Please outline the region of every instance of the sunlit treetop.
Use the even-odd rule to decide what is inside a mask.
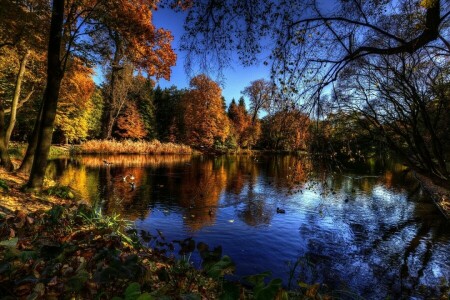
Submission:
[[[185,24],[186,33],[182,40],[181,48],[187,52],[187,68],[198,66],[202,69],[223,68],[232,63],[232,55],[236,55],[243,65],[249,65],[259,61],[271,66],[273,80],[280,86],[282,91],[308,99],[317,98],[321,93],[324,87],[338,79],[340,73],[351,63],[361,58],[376,55],[393,55],[401,53],[412,53],[421,48],[428,48],[440,55],[448,56],[450,52],[448,25],[450,11],[449,0],[335,0],[326,1],[312,0],[229,0],[225,1],[199,0],[190,3]],[[181,2],[186,6],[188,1]]]
[[[81,58],[85,58],[86,62],[96,61],[103,62],[111,58],[119,46],[122,57],[132,63],[137,69],[143,71],[151,77],[170,79],[170,67],[175,64],[176,56],[171,46],[173,38],[170,31],[155,27],[152,18],[152,11],[156,9],[157,0],[135,0],[131,1],[119,0],[87,0],[75,1],[71,0],[66,3],[64,17],[64,30],[63,35],[66,55],[62,57],[62,61],[67,61],[68,57],[73,54]]]

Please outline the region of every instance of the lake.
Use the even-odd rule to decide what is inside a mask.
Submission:
[[[48,167],[47,176],[78,190],[82,197],[94,203],[106,214],[116,214],[135,222],[138,231],[156,236],[159,232],[168,242],[192,237],[195,242],[204,242],[212,248],[222,246],[222,253],[231,257],[236,264],[235,279],[270,270],[273,278],[282,278],[285,285],[297,286],[297,282],[323,283],[339,297],[349,299],[361,296],[369,299],[400,298],[427,298],[439,294],[440,283],[450,278],[450,223],[442,216],[426,194],[401,164],[370,159],[364,162],[326,171],[297,156],[283,155],[237,156],[127,156],[82,156],[70,159],[52,160]],[[195,252],[184,257],[199,266],[199,254]],[[178,255],[178,247],[172,254]]]

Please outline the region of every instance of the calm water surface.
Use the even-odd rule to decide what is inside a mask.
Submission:
[[[391,163],[383,165],[373,160],[348,168],[344,171],[321,173],[313,172],[309,163],[292,156],[233,156],[211,157],[169,156],[85,156],[74,159],[51,161],[47,175],[80,191],[83,197],[101,206],[104,212],[110,214],[116,213],[135,222],[138,229],[157,236],[157,229],[170,241],[191,237],[197,242],[207,243],[211,247],[222,246],[224,254],[230,256],[237,265],[236,274],[237,278],[270,270],[274,278],[282,278],[287,286],[293,263],[299,262],[292,285],[299,281],[310,283],[324,283],[345,299],[358,294],[368,299],[401,298],[423,299],[438,294],[440,282],[450,279],[450,237],[449,222],[445,220],[416,183],[404,171],[400,164]],[[193,263],[199,264],[198,254],[194,253],[190,258]],[[108,166],[103,163],[104,158],[114,164]],[[277,213],[277,207],[286,210],[284,214]]]

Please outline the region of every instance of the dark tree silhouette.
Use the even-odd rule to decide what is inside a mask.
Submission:
[[[277,84],[283,87],[284,92],[302,96],[306,99],[318,99],[324,87],[337,80],[340,73],[355,60],[374,55],[392,55],[402,53],[412,53],[422,48],[436,48],[448,55],[450,51],[448,24],[450,12],[449,1],[443,0],[413,0],[387,1],[333,0],[328,1],[308,0],[287,0],[283,1],[267,0],[258,1],[250,0],[230,0],[226,1],[200,0],[198,1],[184,1],[184,5],[190,4],[185,26],[186,33],[182,41],[182,48],[188,51],[187,68],[197,65],[204,69],[212,66],[224,67],[232,62],[230,53],[236,53],[243,64],[248,65],[263,59],[265,64],[271,64],[273,78]],[[268,47],[272,51],[267,57],[259,55]]]

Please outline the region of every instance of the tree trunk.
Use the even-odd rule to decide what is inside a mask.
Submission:
[[[111,139],[112,133],[112,129],[114,124],[114,120],[112,104],[110,99],[106,100],[108,101],[104,107],[104,115],[103,117],[104,121],[102,125],[101,139]]]
[[[104,108],[103,121],[101,139],[110,139],[112,135],[112,129],[114,124],[115,118],[115,114],[114,109],[117,99],[116,90],[120,80],[120,72],[124,69],[119,65],[123,57],[123,45],[120,37],[116,34],[114,34],[114,39],[116,47],[112,64],[111,77],[110,89],[108,94]]]
[[[30,54],[29,50],[27,50],[22,59],[20,63],[20,65],[19,72],[17,76],[14,94],[13,99],[11,106],[11,112],[9,124],[8,128],[6,129],[5,144],[7,148],[8,146],[13,129],[15,125],[18,105],[21,91],[21,87],[28,58]]]
[[[10,159],[7,147],[5,142],[6,132],[5,133],[4,111],[2,105],[2,100],[0,100],[0,166],[5,168],[8,171],[13,171],[14,167]]]
[[[18,172],[25,173],[29,173],[33,164],[34,156],[36,150],[38,138],[39,128],[42,116],[42,103],[41,103],[38,115],[34,126],[33,131],[28,140],[28,146],[25,155],[19,168],[18,167]]]
[[[38,137],[36,150],[27,187],[33,189],[41,189],[43,184],[47,164],[47,160],[52,138],[54,121],[55,119],[59,94],[63,73],[60,57],[61,49],[65,0],[54,0],[53,2],[51,23],[50,30],[48,49],[47,83],[43,98],[42,109],[42,115],[38,132]]]

